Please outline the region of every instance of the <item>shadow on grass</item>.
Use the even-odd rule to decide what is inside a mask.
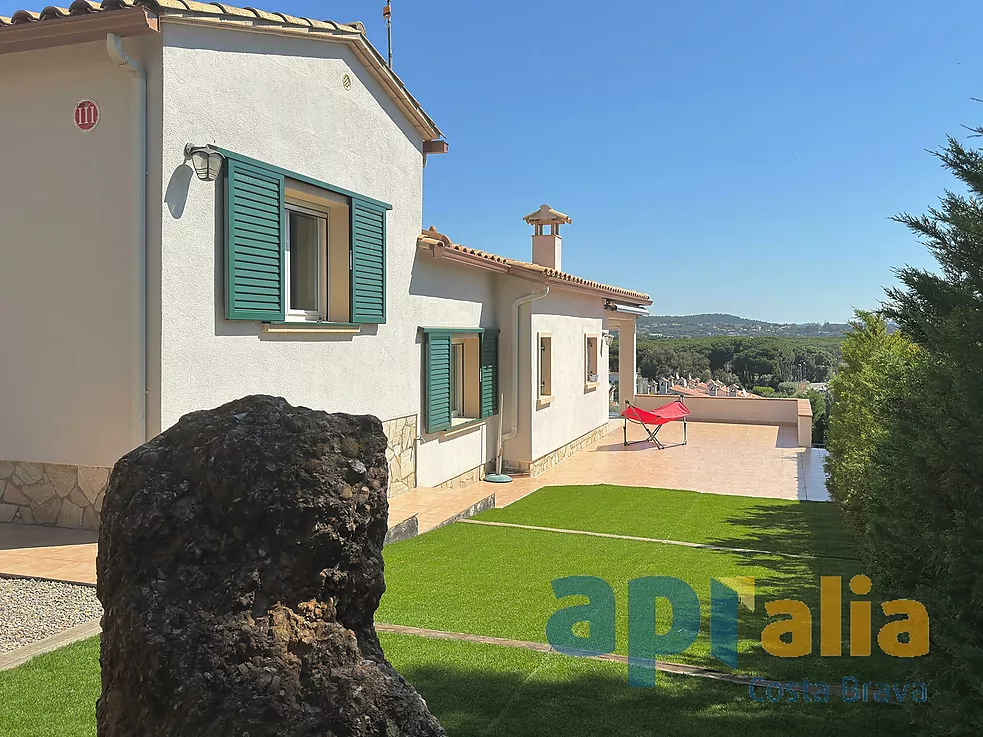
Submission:
[[[710,540],[712,544],[729,547],[740,547],[827,558],[845,559],[859,561],[860,553],[854,538],[844,527],[838,507],[832,503],[803,501],[796,504],[758,504],[744,510],[738,515],[725,520],[727,524],[744,532],[740,538],[717,537]]]
[[[788,558],[762,553],[747,553],[740,556],[750,563],[773,572],[768,578],[756,580],[757,605],[754,612],[741,612],[742,624],[752,631],[759,631],[777,618],[768,617],[764,603],[781,599],[795,599],[808,604],[812,619],[812,653],[800,659],[791,660],[768,657],[757,645],[752,659],[767,658],[776,677],[786,677],[798,667],[803,676],[822,676],[830,680],[847,675],[855,675],[864,680],[895,682],[917,679],[914,673],[920,663],[891,657],[883,653],[877,644],[877,632],[890,619],[883,615],[880,606],[884,599],[875,588],[866,596],[853,595],[849,587],[851,579],[858,575],[870,575],[854,538],[842,523],[839,510],[835,504],[822,502],[801,502],[793,505],[758,505],[726,521],[743,532],[740,538],[715,537],[712,542],[717,545],[776,551],[814,557]],[[839,615],[841,626],[841,656],[820,656],[821,638],[821,580],[823,576],[840,578],[841,601]],[[870,638],[872,642],[871,656],[850,656],[852,634],[850,612],[850,601],[871,601]],[[868,629],[861,623],[862,631]]]
[[[597,668],[595,663],[555,655],[545,656],[529,671],[500,672],[449,667],[442,663],[413,664],[402,669],[403,675],[416,686],[452,737],[507,735],[514,737],[638,737],[642,735],[671,735],[675,737],[705,737],[716,735],[731,737],[811,737],[853,734],[896,735],[906,732],[908,721],[902,708],[877,704],[853,705],[833,698],[830,703],[758,703],[751,700],[747,688],[695,678],[660,676],[655,689],[628,688],[622,667]]]

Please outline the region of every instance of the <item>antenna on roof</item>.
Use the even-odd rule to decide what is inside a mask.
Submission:
[[[387,2],[383,10],[383,16],[386,20],[388,43],[388,65],[391,70],[392,68],[392,37],[391,14],[391,2]]]

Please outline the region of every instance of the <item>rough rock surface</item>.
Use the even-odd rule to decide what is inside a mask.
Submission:
[[[189,414],[166,432],[122,458],[113,471],[104,504],[98,559],[98,595],[105,609],[102,642],[102,693],[97,710],[100,737],[265,737],[270,735],[333,737],[426,737],[445,734],[421,697],[385,660],[372,620],[384,590],[382,547],[387,528],[387,440],[376,417],[325,413],[292,406],[280,398],[253,395],[212,410]]]

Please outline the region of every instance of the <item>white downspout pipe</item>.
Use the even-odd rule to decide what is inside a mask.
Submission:
[[[513,342],[512,357],[512,422],[511,429],[500,437],[498,452],[496,462],[496,473],[501,475],[504,449],[504,442],[514,438],[518,431],[518,414],[519,356],[520,334],[521,327],[520,322],[520,306],[545,297],[550,293],[550,287],[548,286],[538,292],[520,297],[513,302],[515,338]],[[500,421],[504,423],[504,414]]]
[[[134,356],[134,371],[133,382],[134,404],[132,420],[132,434],[135,447],[143,444],[147,439],[147,260],[147,153],[147,81],[145,68],[124,52],[121,37],[109,32],[106,39],[107,52],[113,61],[128,68],[136,83],[137,101],[135,140],[136,148],[136,204],[134,238],[136,268],[137,302],[134,319],[134,326],[137,338]]]

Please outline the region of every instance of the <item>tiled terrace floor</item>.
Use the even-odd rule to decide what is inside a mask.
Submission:
[[[391,528],[415,515],[418,519],[419,533],[426,532],[449,522],[478,505],[488,508],[495,506],[494,501],[487,499],[495,493],[496,489],[487,490],[481,485],[474,485],[465,488],[452,490],[436,488],[419,487],[397,495],[389,500],[389,527]]]
[[[574,456],[537,478],[517,477],[509,484],[481,483],[459,490],[415,489],[390,499],[390,527],[417,515],[420,533],[434,528],[496,494],[496,506],[502,507],[545,486],[596,484],[684,489],[702,492],[828,502],[822,460],[825,450],[795,448],[795,431],[793,427],[694,423],[688,423],[688,445],[659,450],[647,442],[624,447],[620,425],[596,446]],[[88,583],[95,583],[96,533],[0,523],[0,573],[31,576]],[[682,424],[674,423],[665,426],[658,436],[667,446],[682,441]],[[630,441],[645,437],[640,427],[629,426]]]
[[[0,574],[35,577],[95,584],[95,561],[97,549],[97,532],[72,530],[50,527],[4,523],[0,523]]]
[[[688,426],[688,444],[660,450],[647,441],[624,447],[622,424],[593,448],[578,454],[536,478],[517,477],[511,484],[501,485],[483,482],[477,485],[497,491],[497,506],[502,507],[544,486],[606,483],[615,485],[692,490],[700,492],[828,502],[823,465],[824,450],[796,448],[796,429],[791,426],[755,425],[691,422]],[[678,422],[665,425],[657,437],[669,447],[683,440],[683,426]],[[644,439],[645,434],[639,425],[629,425],[629,441]]]

